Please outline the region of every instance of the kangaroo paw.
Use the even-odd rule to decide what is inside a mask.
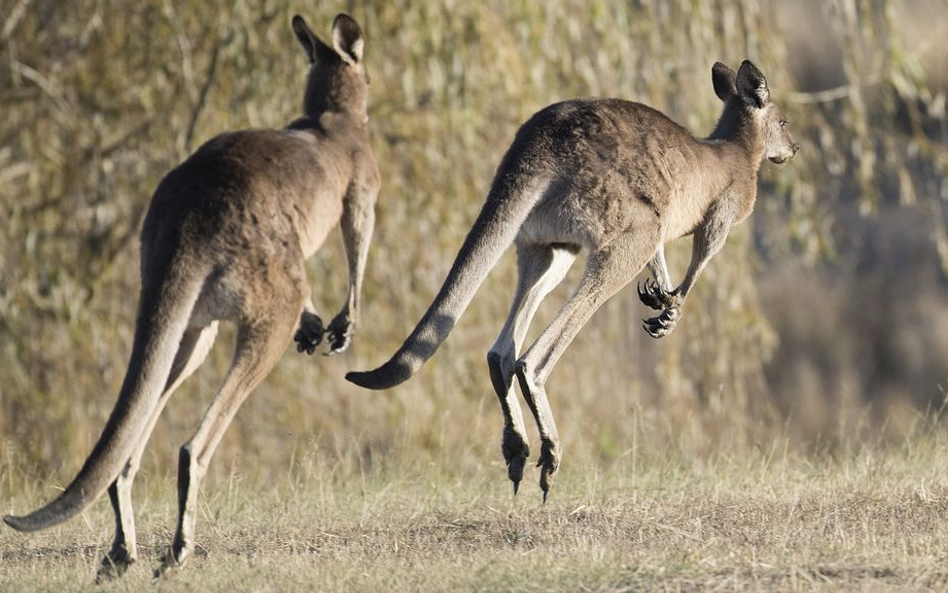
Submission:
[[[310,355],[314,353],[316,348],[323,339],[324,331],[322,320],[315,314],[305,310],[301,315],[300,320],[299,327],[294,336],[294,340],[297,344],[297,348],[298,352],[305,352]]]
[[[529,446],[525,439],[511,427],[505,427],[503,434],[502,450],[507,466],[508,477],[513,484],[514,494],[516,495],[519,489],[519,485],[522,479],[526,460],[529,456]]]
[[[637,290],[640,300],[647,306],[655,310],[660,311],[680,306],[681,298],[673,292],[666,291],[654,281],[650,280],[637,284]]]
[[[664,309],[659,316],[643,320],[643,327],[650,336],[657,339],[666,336],[672,332],[681,316],[681,311],[679,307]]]
[[[135,558],[131,557],[125,549],[117,551],[113,550],[104,556],[97,572],[95,580],[96,584],[101,584],[118,578],[125,574],[128,568],[135,562]]]
[[[348,313],[339,313],[332,321],[327,329],[327,338],[330,348],[326,355],[331,356],[343,352],[350,346],[354,330],[354,325]]]
[[[543,502],[546,503],[549,493],[553,486],[555,478],[560,462],[560,455],[558,445],[552,441],[547,440],[542,443],[541,452],[537,465],[541,470],[540,482],[540,486],[543,493]]]

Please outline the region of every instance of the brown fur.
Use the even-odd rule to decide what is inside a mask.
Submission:
[[[30,531],[61,523],[90,504],[107,489],[116,515],[116,536],[98,577],[119,576],[137,557],[130,489],[146,442],[168,398],[181,382],[201,364],[215,337],[218,320],[237,324],[237,342],[232,366],[193,437],[181,449],[178,486],[180,510],[175,538],[159,572],[180,566],[193,550],[197,489],[224,431],[248,394],[268,374],[293,337],[299,349],[312,353],[325,332],[310,299],[304,261],[320,247],[330,230],[340,221],[349,261],[350,283],[347,302],[326,330],[331,354],[347,349],[359,308],[359,294],[372,229],[379,174],[365,131],[367,86],[362,60],[362,35],[356,22],[342,13],[333,24],[333,48],[320,41],[298,15],[292,26],[311,63],[304,104],[304,116],[283,130],[249,130],[222,134],[206,143],[161,181],[151,201],[141,232],[142,291],[132,356],[119,398],[101,438],[74,481],[59,498],[29,516],[4,518],[15,529]]]
[[[657,282],[639,290],[642,301],[662,313],[644,323],[646,331],[655,338],[669,334],[681,318],[681,305],[705,264],[721,248],[731,226],[745,219],[754,208],[759,162],[765,157],[780,163],[787,160],[798,150],[776,105],[770,101],[766,80],[752,63],[745,61],[737,74],[719,62],[712,70],[712,81],[725,109],[713,134],[701,140],[659,112],[641,104],[615,99],[578,99],[555,104],[540,111],[522,126],[500,165],[486,203],[464,243],[444,285],[420,323],[392,359],[374,371],[347,374],[347,378],[364,387],[384,390],[406,380],[431,356],[450,331],[495,262],[512,241],[517,245],[519,281],[510,315],[488,356],[490,375],[505,418],[502,450],[516,491],[528,453],[523,417],[512,386],[514,375],[538,425],[541,441],[541,486],[546,497],[559,463],[560,445],[544,385],[559,357],[593,313],[648,265]],[[585,275],[576,291],[529,350],[520,351],[530,321],[543,297],[560,282],[580,249],[589,252]],[[684,279],[676,289],[672,287],[664,258],[663,243],[694,233],[693,258]]]

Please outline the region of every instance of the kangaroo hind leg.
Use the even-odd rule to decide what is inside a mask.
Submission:
[[[629,230],[604,247],[590,255],[583,278],[574,293],[533,345],[523,355],[516,364],[516,374],[524,397],[536,421],[541,441],[541,453],[537,464],[541,469],[540,485],[546,500],[560,462],[561,450],[559,437],[544,385],[559,358],[581,329],[600,306],[635,277],[648,261],[658,242],[657,234],[645,230],[635,231]]]
[[[522,412],[513,386],[516,358],[524,340],[530,323],[541,301],[561,282],[577,254],[578,248],[574,246],[558,245],[518,245],[517,252],[518,282],[515,296],[509,314],[501,332],[488,353],[487,358],[492,384],[499,399],[504,419],[502,439],[502,450],[507,466],[509,478],[513,484],[514,494],[518,491],[529,449]]]
[[[309,296],[307,291],[306,298],[301,297],[291,306],[277,306],[264,312],[255,318],[245,318],[238,323],[235,353],[228,373],[205,413],[194,435],[179,449],[178,492],[179,511],[176,531],[171,548],[163,558],[161,566],[156,570],[156,577],[180,566],[188,559],[194,550],[197,501],[200,483],[205,475],[211,459],[227,428],[247,396],[273,368],[290,342],[305,300]]]
[[[131,494],[134,479],[138,470],[145,447],[166,403],[174,392],[204,361],[214,341],[217,331],[217,322],[215,321],[205,327],[191,327],[185,333],[179,345],[165,389],[143,433],[130,458],[120,474],[107,490],[115,517],[115,534],[110,551],[104,556],[96,577],[96,582],[102,582],[122,575],[137,559],[137,543]]]

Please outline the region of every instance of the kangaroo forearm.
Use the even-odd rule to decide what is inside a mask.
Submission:
[[[664,245],[658,247],[658,249],[656,253],[647,265],[651,275],[657,284],[665,291],[671,291],[673,287],[670,274],[667,267],[664,252]]]
[[[683,298],[687,296],[690,292],[707,263],[711,259],[708,257],[696,262],[693,260],[689,267],[683,280],[675,290],[675,294]]]
[[[358,212],[347,211],[344,216],[342,229],[348,261],[349,277],[349,285],[347,297],[343,312],[349,313],[354,322],[357,318],[359,310],[361,291],[370,243],[374,230],[375,215],[372,207]]]
[[[725,243],[730,227],[730,217],[722,216],[718,218],[711,218],[695,233],[691,261],[682,282],[676,290],[677,294],[684,298],[690,292],[701,273],[711,258],[719,252]]]

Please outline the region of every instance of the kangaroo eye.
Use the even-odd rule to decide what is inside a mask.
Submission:
[[[787,120],[781,120],[780,119],[779,124],[782,128],[785,128],[787,126],[788,122]]]

